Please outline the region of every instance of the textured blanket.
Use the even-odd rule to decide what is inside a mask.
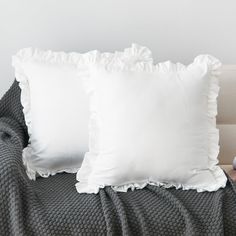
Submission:
[[[31,235],[44,236],[57,235],[133,235],[202,235],[236,235],[236,185],[229,178],[226,188],[211,193],[207,192],[199,193],[193,190],[187,191],[150,186],[140,190],[118,193],[107,187],[103,189],[96,195],[78,194],[75,189],[75,174],[60,174],[47,178],[39,178],[35,181],[30,181],[26,175],[22,161],[22,150],[28,141],[27,131],[20,102],[20,90],[16,81],[0,102],[0,235],[22,235],[26,236]]]

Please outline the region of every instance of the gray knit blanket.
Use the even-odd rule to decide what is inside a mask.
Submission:
[[[188,236],[195,235],[236,235],[236,185],[229,177],[226,187],[215,192],[208,192],[198,193],[193,190],[184,191],[172,188],[166,189],[162,187],[148,186],[141,190],[130,191],[126,193],[114,192],[110,187],[100,190],[99,194],[80,194],[76,192],[75,186],[76,180],[74,174],[63,173],[47,178],[38,178],[36,182],[29,180],[22,163],[22,149],[27,145],[28,139],[27,128],[25,124],[20,101],[20,90],[18,85],[15,81],[12,86],[0,101],[0,235],[7,236],[28,236],[35,235],[39,236],[82,235],[158,235],[184,235]]]

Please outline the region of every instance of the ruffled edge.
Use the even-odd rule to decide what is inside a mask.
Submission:
[[[78,77],[84,78],[85,86],[89,81],[89,70],[90,66],[98,65],[104,67],[108,71],[112,71],[116,70],[117,71],[132,70],[135,66],[140,64],[151,65],[153,64],[152,54],[150,50],[146,47],[138,45],[133,43],[130,48],[126,48],[123,52],[117,51],[113,53],[102,53],[98,51],[93,51],[89,53],[85,54],[77,61]],[[88,84],[87,88],[92,85]]]
[[[152,61],[152,57],[151,52],[148,48],[140,46],[136,44],[132,44],[130,48],[125,49],[124,52],[106,53],[100,53],[99,51],[95,50],[83,54],[72,52],[73,53],[58,52],[54,52],[50,50],[45,51],[37,48],[25,48],[20,50],[17,54],[12,57],[12,65],[15,70],[15,77],[18,82],[21,89],[21,103],[23,107],[23,111],[28,131],[29,137],[29,143],[27,147],[23,150],[23,162],[26,168],[27,175],[31,179],[35,181],[37,174],[43,177],[47,177],[61,172],[74,173],[78,172],[78,168],[69,168],[61,170],[53,171],[46,169],[39,168],[35,168],[31,165],[29,161],[33,154],[33,150],[31,146],[32,127],[31,122],[31,115],[30,92],[29,81],[25,73],[24,68],[24,63],[33,61],[54,64],[71,64],[77,66],[81,65],[81,70],[84,71],[83,68],[87,65],[96,62],[102,58],[107,61],[110,60],[109,58],[122,56],[124,60],[128,61],[131,57],[133,61]]]
[[[133,191],[136,189],[142,189],[146,187],[148,185],[159,186],[157,187],[172,188],[186,190],[195,190],[198,192],[202,192],[206,191],[211,192],[216,191],[220,188],[224,188],[226,186],[227,180],[227,179],[223,171],[219,166],[215,166],[211,171],[214,171],[214,176],[216,180],[217,184],[209,186],[205,185],[201,185],[200,187],[195,185],[191,185],[179,184],[171,182],[167,183],[149,180],[142,181],[138,181],[134,183],[129,183],[121,185],[115,186],[111,185],[111,188],[115,191],[120,192],[126,192],[129,190]],[[99,190],[105,188],[106,186],[110,186],[110,185],[92,184],[94,183],[89,184],[86,182],[79,182],[75,184],[75,185],[77,192],[80,193],[98,194]]]
[[[213,56],[207,54],[197,56],[192,63],[186,66],[180,63],[173,63],[168,61],[154,65],[152,60],[142,61],[137,60],[136,63],[126,63],[123,56],[117,53],[110,58],[97,57],[96,60],[93,60],[92,64],[96,63],[96,66],[101,67],[109,71],[123,71],[125,70],[147,72],[174,72],[187,70],[196,65],[204,65],[209,76],[208,99],[208,119],[209,123],[208,136],[209,147],[208,156],[208,168],[201,171],[209,170],[215,179],[216,183],[211,186],[200,186],[202,187],[195,186],[172,183],[153,182],[148,180],[143,182],[131,183],[118,186],[111,186],[115,191],[126,192],[130,189],[132,190],[137,189],[141,189],[149,184],[158,186],[162,186],[166,188],[174,187],[177,189],[181,188],[184,190],[194,189],[198,192],[209,191],[215,191],[222,187],[226,186],[227,179],[222,169],[218,166],[219,142],[219,132],[216,126],[217,104],[217,98],[219,93],[218,76],[220,73],[221,62]],[[89,182],[89,175],[90,177],[92,167],[91,166],[87,172],[83,170],[83,174],[87,174],[87,178],[81,178],[79,169],[76,177],[79,182],[75,185],[78,192],[81,193],[98,193],[99,189],[108,185],[100,185]],[[82,77],[84,81],[85,87],[88,93],[94,92],[94,89],[89,77],[90,77],[88,69],[77,75]]]
[[[58,173],[66,172],[67,173],[77,173],[80,167],[67,168],[56,170],[49,170],[45,168],[35,168],[31,163],[30,159],[31,159],[33,155],[33,151],[31,146],[29,144],[27,147],[23,149],[23,153],[22,158],[23,163],[26,168],[26,173],[30,180],[36,180],[36,177],[39,176],[46,178],[50,176],[52,176]]]

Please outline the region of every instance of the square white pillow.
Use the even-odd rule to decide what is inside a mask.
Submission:
[[[99,189],[109,186],[118,191],[126,191],[130,188],[142,188],[149,184],[160,186],[181,188],[185,190],[195,189],[199,192],[204,191],[215,191],[226,185],[226,177],[221,168],[217,166],[219,149],[218,143],[219,139],[219,134],[216,128],[217,100],[219,88],[217,82],[217,70],[221,63],[212,56],[204,55],[196,57],[193,63],[188,66],[166,62],[155,65],[151,62],[139,62],[132,64],[128,64],[118,55],[112,55],[108,58],[98,54],[96,60],[87,67],[87,73],[79,73],[79,78],[83,78],[90,100],[90,126],[89,130],[90,146],[80,169],[77,174],[77,181],[76,188],[79,193],[98,193]]]
[[[84,91],[82,82],[77,76],[77,64],[81,64],[85,65],[88,62],[93,61],[98,52],[92,51],[84,54],[44,51],[37,49],[28,48],[19,51],[13,58],[13,65],[15,69],[15,76],[22,90],[21,97],[25,119],[28,128],[29,138],[29,144],[23,151],[23,162],[26,167],[27,173],[30,179],[35,179],[37,174],[44,177],[65,171],[75,173],[80,167],[85,153],[88,149],[88,129],[89,107],[87,94]],[[123,56],[131,64],[137,60],[149,60],[151,57],[150,50],[133,44],[131,48],[125,49],[123,53],[116,53]],[[104,53],[103,58],[110,53]]]

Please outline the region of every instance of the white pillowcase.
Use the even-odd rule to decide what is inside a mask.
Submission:
[[[15,76],[22,90],[21,99],[22,104],[29,135],[29,144],[23,151],[23,162],[26,167],[27,173],[30,179],[35,179],[37,174],[44,177],[48,177],[62,171],[74,173],[80,168],[85,153],[88,149],[88,128],[89,108],[88,99],[83,87],[82,82],[77,76],[76,64],[85,64],[94,58],[98,52],[94,51],[84,54],[44,51],[29,48],[19,51],[13,58],[13,65],[15,69]],[[131,48],[125,49],[123,53],[118,53],[127,59],[131,64],[137,60],[146,60],[151,58],[150,50],[133,44]],[[103,58],[110,53],[104,53]]]
[[[88,93],[90,97],[90,127],[89,131],[90,143],[89,152],[86,153],[83,163],[77,174],[77,181],[76,188],[79,193],[98,193],[100,187],[110,186],[117,191],[125,191],[136,188],[140,189],[149,184],[160,186],[181,188],[185,190],[190,189],[195,189],[199,192],[204,191],[215,191],[226,185],[226,177],[221,168],[217,166],[219,149],[218,143],[219,139],[219,134],[216,128],[217,100],[219,88],[217,82],[217,70],[221,63],[212,56],[204,55],[196,57],[193,63],[188,66],[166,62],[155,65],[151,62],[139,62],[132,64],[127,64],[120,55],[112,55],[108,58],[97,53],[87,69],[87,73],[79,73],[79,78],[83,78]]]

